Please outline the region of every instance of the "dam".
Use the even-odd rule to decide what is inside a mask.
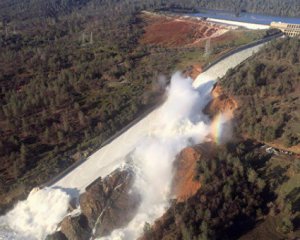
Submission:
[[[279,22],[272,22],[270,26],[272,27],[270,28],[275,28],[280,30],[285,34],[290,37],[300,37],[300,24],[294,24]]]

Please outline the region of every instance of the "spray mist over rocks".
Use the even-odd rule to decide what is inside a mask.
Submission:
[[[167,90],[167,99],[163,105],[148,116],[151,124],[134,126],[130,129],[133,131],[137,128],[144,128],[146,134],[142,135],[138,135],[138,139],[135,143],[133,147],[128,147],[127,152],[120,161],[118,167],[129,165],[135,172],[135,179],[134,188],[141,194],[141,202],[136,215],[130,223],[124,228],[114,230],[110,236],[101,238],[101,240],[115,240],[120,239],[127,240],[137,239],[143,231],[144,224],[147,222],[151,224],[165,212],[169,205],[170,195],[170,189],[173,175],[172,166],[177,154],[184,148],[204,141],[210,133],[211,129],[208,117],[202,113],[202,110],[211,99],[210,93],[214,83],[214,78],[207,75],[199,81],[193,83],[192,79],[184,77],[179,73],[175,73],[172,77],[170,85]],[[58,224],[67,213],[68,205],[71,197],[67,193],[55,188],[45,188],[30,194],[27,200],[18,203],[14,209],[5,216],[1,217],[0,222],[0,239],[20,239],[24,240],[39,239],[43,239],[49,234],[55,232]],[[128,139],[125,138],[122,147],[127,146]],[[100,161],[97,163],[102,164],[105,169],[107,163]],[[118,151],[120,141],[115,147],[114,151]],[[78,182],[82,174],[76,177]],[[84,176],[90,173],[85,171]],[[91,168],[96,167],[92,164]],[[137,133],[141,131],[136,129]]]
[[[166,101],[158,111],[157,117],[154,121],[149,135],[142,139],[131,154],[131,162],[134,166],[136,174],[136,178],[134,187],[139,191],[142,197],[141,204],[135,217],[125,228],[113,231],[109,237],[98,238],[102,240],[122,240],[136,239],[142,234],[144,226],[146,222],[151,224],[165,212],[169,205],[170,195],[170,190],[173,174],[173,163],[178,153],[184,148],[204,141],[210,132],[210,122],[206,115],[202,114],[202,110],[206,105],[210,99],[210,94],[214,81],[209,80],[203,81],[197,89],[193,87],[191,78],[184,78],[179,72],[172,76],[171,83],[168,89],[168,97]]]
[[[163,106],[153,112],[113,141],[89,157],[86,162],[53,185],[53,188],[45,189],[29,194],[36,195],[40,198],[36,203],[30,195],[27,200],[20,202],[10,213],[0,218],[0,239],[8,240],[12,239],[16,240],[41,239],[47,234],[52,234],[55,223],[61,221],[67,210],[70,196],[54,187],[74,188],[82,192],[87,185],[100,176],[104,177],[118,167],[124,165],[126,157],[132,151],[133,157],[129,164],[135,166],[137,176],[135,185],[140,191],[143,197],[143,201],[135,218],[125,228],[116,230],[106,239],[133,239],[141,233],[145,222],[153,223],[155,219],[163,214],[168,204],[170,184],[172,173],[168,164],[172,164],[173,160],[168,159],[179,153],[182,148],[193,143],[199,143],[203,140],[206,133],[210,131],[209,122],[201,112],[188,112],[193,110],[202,109],[211,98],[210,94],[214,81],[218,78],[224,76],[228,69],[233,68],[259,50],[265,44],[261,44],[239,52],[228,57],[199,75],[193,83],[191,79],[185,79],[177,72],[172,78],[169,90],[169,98]],[[180,109],[185,112],[185,116],[181,116],[176,120],[164,114],[162,110],[168,105],[175,108]],[[172,94],[181,83],[187,88],[186,94],[180,99]],[[198,103],[191,103],[183,110],[180,103],[189,97],[189,93],[194,96]],[[164,151],[158,154],[147,156],[147,152],[152,148]],[[170,110],[174,117],[180,115],[180,110]],[[153,189],[152,184],[158,186],[154,194],[149,196]],[[14,224],[18,218],[25,219],[21,224]],[[172,126],[166,124],[168,119],[172,121]],[[149,209],[145,209],[151,202],[154,203]],[[160,185],[159,179],[165,180],[164,184]],[[47,223],[50,215],[52,220],[50,224]],[[177,138],[174,133],[181,133]],[[56,212],[53,216],[50,212]],[[144,132],[148,133],[145,138]],[[175,102],[170,101],[171,97]],[[148,166],[149,171],[145,170]]]
[[[33,189],[25,201],[20,201],[15,207],[15,208],[6,215],[0,218],[0,239],[11,240],[26,240],[45,239],[48,234],[56,231],[57,226],[67,212],[69,202],[72,198],[60,189],[45,188],[40,190]]]

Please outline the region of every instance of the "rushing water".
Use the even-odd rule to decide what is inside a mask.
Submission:
[[[259,24],[270,25],[270,23],[274,21],[277,22],[283,22],[287,23],[300,24],[300,18],[297,18],[283,17],[266,15],[253,13],[242,13],[237,17],[234,13],[225,11],[211,10],[204,10],[198,13],[186,14],[185,15],[196,17],[202,17],[220,19],[233,21],[237,21],[250,23]]]
[[[171,84],[168,90],[168,97],[163,106],[154,111],[109,144],[96,152],[81,165],[49,188],[31,192],[27,200],[19,202],[13,210],[0,218],[0,239],[43,239],[55,230],[57,225],[67,213],[68,201],[73,197],[84,191],[85,187],[100,176],[104,177],[117,168],[129,164],[136,172],[135,188],[139,191],[142,197],[141,204],[135,217],[125,228],[115,230],[107,239],[136,239],[142,231],[145,222],[153,223],[154,220],[162,215],[168,206],[170,197],[169,192],[172,179],[172,166],[176,155],[186,146],[202,142],[211,131],[210,121],[201,111],[210,99],[210,92],[214,82],[225,74],[228,69],[234,67],[257,51],[260,46],[256,46],[233,55],[225,59],[198,76],[194,82],[177,73],[172,77]]]

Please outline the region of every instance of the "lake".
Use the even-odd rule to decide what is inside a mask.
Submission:
[[[200,10],[202,11],[198,13],[194,13],[184,14],[193,17],[202,17],[220,19],[244,22],[257,24],[270,25],[270,23],[274,21],[277,22],[282,22],[296,24],[300,24],[300,18],[297,18],[283,17],[266,15],[253,13],[241,13],[239,17],[237,17],[234,13],[230,12],[223,11],[217,10]]]

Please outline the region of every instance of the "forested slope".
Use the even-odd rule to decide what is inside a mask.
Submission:
[[[32,187],[44,182],[77,160],[99,147],[102,142],[135,118],[144,109],[154,104],[161,92],[156,80],[160,74],[169,75],[184,60],[198,59],[204,51],[203,47],[175,48],[168,48],[144,45],[139,43],[145,23],[137,14],[142,9],[158,9],[162,7],[196,8],[201,7],[220,9],[226,9],[234,6],[241,6],[238,11],[245,7],[235,1],[165,1],[151,0],[147,1],[67,0],[56,1],[44,0],[1,0],[0,5],[0,103],[0,132],[1,136],[0,147],[1,174],[0,189],[1,199],[4,204],[11,203],[11,199],[26,192]],[[223,37],[223,42],[219,43],[212,42],[214,49],[213,54],[217,55],[225,50],[255,39],[260,35],[238,33],[239,38],[233,41],[228,34]],[[284,2],[275,0],[268,3],[263,11],[271,13],[269,9],[283,9]],[[298,1],[289,1],[288,9],[294,10],[286,14],[295,15],[298,11]],[[255,11],[261,8],[257,5],[249,6],[246,11]]]
[[[200,240],[213,239],[238,239],[242,240],[265,239],[298,239],[300,235],[300,211],[299,207],[300,197],[300,161],[299,156],[300,128],[300,39],[280,39],[270,43],[253,56],[235,68],[228,71],[226,75],[217,84],[224,94],[220,96],[223,101],[234,99],[239,107],[234,111],[234,134],[230,142],[216,146],[211,143],[211,148],[205,144],[198,146],[194,146],[194,150],[199,152],[195,172],[197,181],[201,186],[198,192],[183,202],[174,200],[166,213],[152,226],[145,224],[143,240],[190,239]],[[292,152],[282,151],[271,151],[265,143],[273,145],[280,149],[287,149]],[[227,109],[211,109],[213,114]]]
[[[77,160],[84,158],[97,149],[107,139],[138,116],[142,112],[159,101],[162,94],[162,84],[158,81],[160,75],[168,76],[176,70],[185,68],[189,64],[200,59],[204,62],[211,59],[203,58],[204,44],[186,47],[179,46],[167,48],[162,46],[142,44],[141,39],[144,34],[145,20],[133,5],[122,1],[103,1],[97,5],[76,1],[66,4],[62,1],[56,1],[54,7],[58,14],[50,15],[40,11],[42,3],[48,4],[54,1],[23,1],[20,7],[18,1],[7,2],[1,1],[4,12],[13,14],[6,17],[0,26],[0,143],[0,210],[28,192],[31,188],[47,181]],[[228,33],[218,42],[212,41],[214,49],[211,54],[212,58],[231,48],[264,36],[264,32],[238,31],[236,35]],[[10,11],[11,7],[16,10]],[[235,41],[234,36],[238,36]]]
[[[235,114],[236,115],[237,127],[236,131],[258,140],[270,143],[282,148],[290,148],[299,153],[300,135],[300,70],[300,41],[297,39],[283,39],[269,44],[265,48],[254,56],[248,61],[242,64],[238,67],[229,71],[220,83],[226,94],[234,97],[238,102],[239,107]]]
[[[300,12],[300,4],[298,0],[237,0],[190,0],[178,1],[168,0],[160,1],[162,0],[124,1],[118,1],[114,0],[110,1],[106,0],[62,0],[58,1],[44,0],[11,0],[13,1],[3,0],[0,3],[0,15],[2,19],[9,20],[17,18],[21,19],[41,17],[51,17],[56,18],[60,16],[82,8],[83,7],[89,7],[93,9],[101,8],[105,6],[109,9],[116,4],[124,6],[127,6],[128,10],[132,9],[134,10],[168,8],[173,8],[192,9],[196,11],[202,8],[224,10],[233,11],[236,13],[243,11],[285,16],[299,16]]]
[[[136,47],[143,28],[136,17],[120,11],[118,16],[123,20],[108,22],[106,18],[96,13],[92,18],[86,15],[69,15],[54,24],[50,21],[23,22],[22,26],[17,29],[15,33],[11,32],[0,34],[0,60],[1,108],[0,113],[1,139],[0,143],[1,175],[1,190],[3,194],[14,189],[19,192],[39,184],[71,164],[73,160],[82,158],[82,152],[93,146],[93,150],[106,139],[135,118],[139,112],[149,105],[153,104],[153,94],[160,92],[154,89],[158,71],[166,74],[173,61],[166,60],[164,65],[156,66],[157,56],[149,56],[142,47]],[[145,62],[139,62],[142,57]],[[164,59],[164,55],[158,58]],[[73,156],[76,151],[77,155]]]
[[[199,181],[201,185],[199,191],[184,202],[174,200],[166,213],[151,226],[145,223],[143,240],[206,240],[210,239],[223,240],[231,240],[238,239],[242,240],[265,239],[297,239],[300,235],[300,227],[299,220],[300,216],[299,205],[300,195],[299,190],[300,170],[297,157],[281,154],[277,156],[266,153],[259,143],[248,141],[235,141],[222,146],[194,146],[195,151],[200,152],[195,171],[198,178],[194,181]]]

